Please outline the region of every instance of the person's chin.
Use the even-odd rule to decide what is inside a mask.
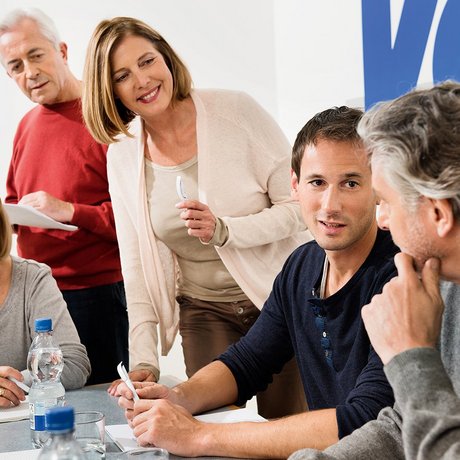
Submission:
[[[425,264],[428,259],[428,257],[422,257],[419,255],[414,255],[407,251],[403,250],[401,251],[413,258],[413,266],[415,270],[420,275],[422,271]]]

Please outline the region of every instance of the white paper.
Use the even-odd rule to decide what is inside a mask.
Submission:
[[[28,399],[27,395],[25,401],[23,401],[17,406],[6,408],[0,408],[0,423],[20,420],[29,419],[29,406]]]
[[[251,409],[245,408],[240,409],[230,410],[216,412],[194,416],[197,420],[208,423],[226,423],[249,422],[263,422],[267,420],[258,414],[258,413]]]
[[[78,227],[70,224],[64,224],[53,219],[32,207],[27,205],[13,204],[4,203],[3,206],[9,218],[10,223],[20,225],[50,229],[57,229],[69,231],[74,231],[78,229]]]
[[[241,409],[222,411],[195,416],[197,420],[208,423],[226,423],[249,422],[262,422],[267,420],[253,410],[246,408]],[[139,447],[131,428],[126,424],[121,425],[110,425],[106,426],[106,431],[119,448],[124,451],[131,450]]]
[[[41,452],[41,449],[33,449],[31,450],[16,451],[10,452],[0,453],[0,459],[3,460],[17,459],[20,460],[36,460]]]

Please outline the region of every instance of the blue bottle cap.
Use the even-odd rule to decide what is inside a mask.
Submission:
[[[51,318],[37,318],[39,319],[35,319],[35,331],[38,332],[47,332],[52,330],[52,322]]]
[[[51,432],[66,431],[73,429],[74,425],[74,411],[73,407],[69,406],[65,406],[63,407],[57,407],[49,409],[45,412],[45,426],[46,430]]]

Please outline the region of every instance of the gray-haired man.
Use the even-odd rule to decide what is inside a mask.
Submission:
[[[454,354],[460,343],[460,129],[460,84],[447,82],[428,90],[418,90],[374,108],[364,115],[358,129],[371,158],[373,186],[381,201],[379,225],[390,230],[395,242],[403,252],[394,257],[399,273],[362,311],[363,320],[373,345],[385,365],[385,372],[395,392],[396,407],[382,410],[377,420],[367,424],[325,451],[302,450],[292,455],[291,459],[408,459],[460,459],[460,361]],[[443,297],[439,287],[439,277],[452,282],[442,285]],[[435,350],[440,336],[440,351]],[[446,310],[441,329],[445,301]]]

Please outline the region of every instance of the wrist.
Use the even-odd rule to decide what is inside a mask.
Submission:
[[[219,446],[222,444],[218,442],[219,438],[218,433],[219,428],[219,424],[213,424],[198,422],[198,432],[194,439],[196,442],[195,451],[197,456],[202,456],[219,455],[218,450]],[[225,449],[222,449],[222,455],[225,455],[226,451]]]
[[[184,385],[182,383],[170,389],[168,399],[174,404],[179,405],[183,407],[188,410],[191,414],[195,413],[194,409],[193,404],[189,404],[189,402],[183,387]]]
[[[74,216],[75,210],[75,208],[73,204],[71,203],[67,203],[68,207],[67,205],[68,210],[67,213],[68,213],[68,217],[67,221],[70,222],[72,221]]]

